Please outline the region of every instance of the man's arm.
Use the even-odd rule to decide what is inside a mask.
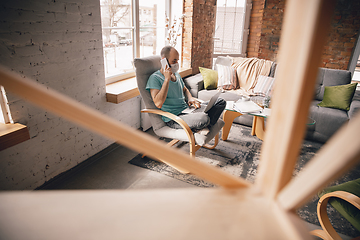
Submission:
[[[198,107],[199,109],[201,105],[199,101],[198,101],[194,98],[192,96],[190,92],[186,87],[185,85],[183,89],[184,93],[184,94],[188,101],[188,105],[190,106],[194,106],[197,110]]]
[[[166,99],[168,92],[169,82],[171,79],[171,75],[172,73],[170,68],[168,66],[167,69],[163,70],[163,69],[160,70],[163,75],[165,76],[165,80],[160,90],[158,89],[150,89],[150,93],[152,97],[153,101],[156,106],[156,107],[161,108]]]

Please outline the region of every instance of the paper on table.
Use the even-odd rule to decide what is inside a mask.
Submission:
[[[260,106],[255,103],[251,101],[239,101],[234,104],[234,109],[242,113],[258,112],[263,110],[262,109]]]
[[[224,109],[233,109],[234,105],[234,101],[226,101],[226,108]]]

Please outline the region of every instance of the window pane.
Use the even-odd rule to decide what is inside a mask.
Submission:
[[[217,54],[240,53],[241,49],[241,42],[243,30],[243,19],[245,4],[245,0],[217,0],[217,6],[216,25],[215,30],[214,49],[214,53]]]
[[[360,81],[360,57],[359,55],[356,66],[354,71],[352,80],[355,81]],[[359,83],[357,89],[359,89],[360,88]]]
[[[131,6],[131,0],[101,0],[100,3],[101,9],[102,29],[104,56],[105,74],[105,78],[131,71],[133,71],[133,67],[132,63],[133,59],[133,38]]]
[[[183,1],[177,0],[173,0],[171,4],[171,12],[173,16],[172,20],[175,19],[178,21],[181,19],[178,19],[183,16]],[[182,58],[182,31],[180,31],[180,36],[177,37],[177,43],[175,46],[175,47],[179,53],[179,65],[182,66],[181,60]],[[180,20],[182,21],[182,23],[184,19]]]
[[[166,45],[166,37],[165,20],[166,16],[165,11],[166,2],[171,0],[137,0],[139,4],[139,13],[133,13],[132,0],[100,0],[101,10],[104,57],[105,75],[106,78],[125,73],[134,71],[133,61],[135,52],[138,46],[140,50],[137,54],[142,57],[160,54],[160,50]],[[176,6],[176,11],[172,11],[172,19],[174,19],[174,13],[178,20],[182,13],[182,9],[183,1],[172,1],[172,9]],[[139,29],[135,29],[132,21],[133,17],[132,14],[138,14],[139,20]],[[140,39],[138,44],[134,38],[136,31],[139,30]],[[181,50],[181,36],[179,36],[176,48]]]
[[[1,107],[1,103],[0,105],[0,123],[5,123],[4,115]]]
[[[165,46],[165,0],[139,0],[139,8],[140,16],[139,14],[140,28],[140,57],[155,55],[160,53],[161,48]]]

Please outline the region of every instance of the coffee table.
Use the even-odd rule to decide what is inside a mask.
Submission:
[[[252,129],[251,133],[254,137],[255,134],[259,139],[263,140],[264,139],[265,131],[265,118],[269,117],[270,116],[263,113],[258,112],[254,113],[241,113],[231,108],[226,108],[223,115],[223,119],[225,123],[223,127],[222,136],[222,140],[227,140],[233,121],[235,118],[245,114],[252,115],[253,117]],[[314,125],[316,121],[308,117],[308,120],[307,125]]]

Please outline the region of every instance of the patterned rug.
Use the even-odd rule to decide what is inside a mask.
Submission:
[[[199,149],[196,153],[196,158],[199,160],[220,168],[225,171],[235,176],[242,177],[250,182],[254,182],[256,175],[259,162],[262,141],[256,137],[251,135],[251,128],[237,124],[233,124],[227,141],[220,140],[218,145],[214,150],[210,150],[203,148]],[[171,177],[200,187],[214,187],[214,185],[192,175],[187,174],[183,174],[165,164],[158,162],[146,157],[143,159],[140,154],[128,162],[131,164],[158,172]],[[331,207],[328,207],[328,213],[333,225],[337,232],[345,234],[349,236],[355,237],[360,235],[360,233],[350,224],[335,210]],[[299,158],[294,171],[294,177],[316,153],[322,147],[322,143],[313,142],[304,140]],[[298,211],[298,215],[303,219],[309,222],[320,226],[317,218],[316,209],[318,197],[314,196],[312,200],[300,209]],[[330,185],[333,185],[349,181],[360,177],[360,166],[358,166]],[[189,144],[185,143],[180,143],[174,146],[179,148],[185,152],[189,152]]]

